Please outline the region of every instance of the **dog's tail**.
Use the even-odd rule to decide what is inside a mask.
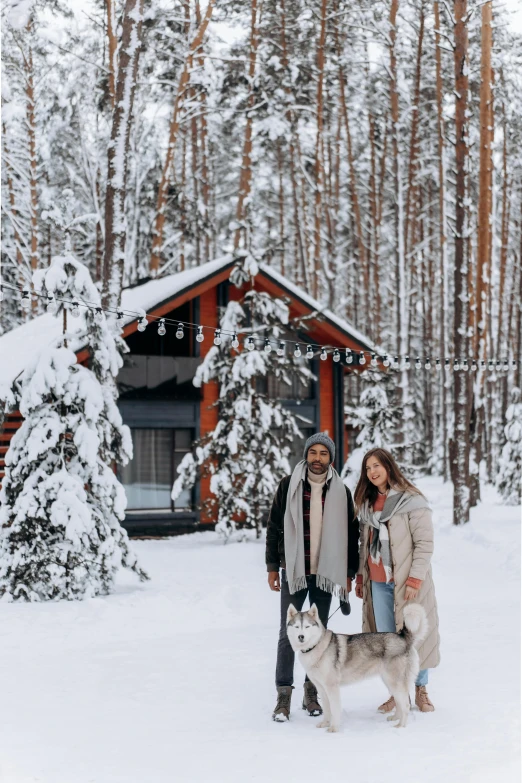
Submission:
[[[428,624],[425,610],[422,605],[415,603],[408,603],[403,610],[404,626],[402,633],[404,637],[410,636],[412,644],[417,648],[426,637],[428,632]]]

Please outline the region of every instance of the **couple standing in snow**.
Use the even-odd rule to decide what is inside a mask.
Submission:
[[[311,606],[315,602],[322,623],[326,628],[333,593],[346,602],[356,578],[356,595],[363,600],[363,632],[396,632],[403,627],[402,613],[407,601],[414,600],[422,604],[428,617],[429,633],[419,650],[420,669],[416,684],[415,702],[422,713],[435,710],[427,694],[428,670],[439,664],[438,616],[430,564],[433,548],[433,528],[430,507],[421,492],[405,478],[391,454],[382,448],[371,449],[364,457],[354,499],[334,468],[335,444],[325,433],[317,433],[306,441],[303,457],[292,473],[280,482],[271,509],[267,525],[266,560],[269,588],[281,594],[281,609],[276,671],[277,702],[273,715],[273,720],[282,721],[289,719],[293,684],[294,653],[286,635],[287,610],[291,603],[300,611],[308,595]],[[311,715],[322,715],[315,686],[305,677],[303,707]],[[396,707],[392,696],[379,707],[379,712],[388,713]]]

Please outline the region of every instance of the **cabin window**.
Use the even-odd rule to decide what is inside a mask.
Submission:
[[[134,451],[134,456],[130,463],[120,469],[120,479],[125,487],[128,503],[128,512],[139,511],[172,511],[193,509],[193,490],[185,490],[174,503],[171,499],[171,489],[177,474],[177,468],[186,453],[190,452],[193,439],[193,430],[188,428],[177,429],[159,428],[131,428]]]

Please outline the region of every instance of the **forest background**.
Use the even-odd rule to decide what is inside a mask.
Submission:
[[[521,35],[518,17],[506,3],[428,2],[421,0],[313,0],[187,1],[99,0],[77,3],[12,0],[2,5],[2,275],[6,284],[29,288],[33,271],[46,268],[62,249],[64,228],[68,229],[74,254],[88,267],[108,307],[117,307],[123,286],[205,263],[225,253],[248,253],[270,264],[370,337],[383,353],[401,358],[401,370],[389,374],[388,399],[402,411],[402,436],[417,469],[453,479],[455,521],[464,522],[480,496],[480,478],[495,483],[502,467],[506,413],[521,381],[522,282]],[[39,313],[38,299],[25,313],[14,298],[5,298],[0,311],[0,331],[6,331]],[[355,373],[347,381],[347,397],[356,400],[368,381]],[[413,369],[403,368],[408,355]]]

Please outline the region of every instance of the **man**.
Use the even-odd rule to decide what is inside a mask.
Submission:
[[[335,456],[335,443],[324,433],[316,433],[305,442],[304,459],[297,464],[291,476],[283,478],[276,492],[267,523],[266,550],[266,562],[270,589],[281,593],[281,612],[276,671],[277,702],[272,718],[280,722],[289,720],[293,684],[294,653],[289,643],[286,631],[287,610],[291,603],[300,611],[308,594],[310,605],[316,603],[322,624],[326,627],[333,593],[346,601],[358,568],[358,550],[359,528],[355,515],[351,493],[333,467]],[[303,707],[312,716],[322,714],[315,686],[305,677]]]

